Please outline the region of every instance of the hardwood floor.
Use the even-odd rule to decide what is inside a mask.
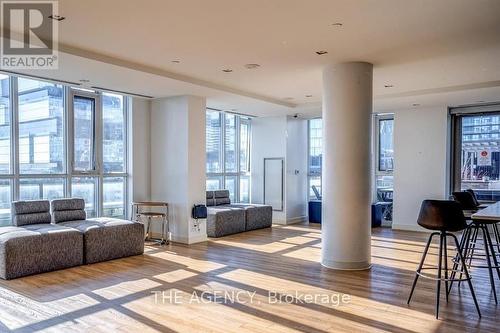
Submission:
[[[484,332],[497,332],[500,307],[494,304],[487,273],[482,270],[473,270],[473,279],[483,315],[479,320],[466,285],[453,290],[448,304],[442,299],[439,321],[434,318],[435,285],[433,281],[420,279],[411,305],[407,306],[406,301],[415,270],[421,255],[427,235],[419,233],[395,231],[385,228],[373,229],[372,244],[373,268],[368,271],[348,272],[327,270],[320,265],[320,231],[317,225],[280,226],[222,238],[191,246],[171,245],[164,247],[148,246],[145,255],[85,266],[8,281],[0,281],[0,332],[213,332],[449,332],[479,331]],[[435,245],[431,250],[434,259],[436,251]],[[276,294],[281,296],[279,305]]]

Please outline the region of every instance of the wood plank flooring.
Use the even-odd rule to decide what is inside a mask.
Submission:
[[[481,269],[473,271],[474,284],[484,318],[478,319],[468,289],[464,286],[453,289],[448,305],[442,297],[440,320],[434,319],[435,285],[433,281],[420,279],[411,306],[406,306],[406,300],[427,236],[421,233],[394,231],[384,228],[373,229],[372,244],[372,270],[353,272],[331,271],[320,266],[320,228],[314,225],[275,226],[275,227],[222,238],[190,246],[174,244],[165,247],[147,246],[145,255],[85,266],[8,281],[0,281],[0,332],[285,332],[397,332],[401,333],[422,332],[498,332],[500,307],[494,304],[487,273]],[[431,264],[437,250],[435,245],[431,250]]]

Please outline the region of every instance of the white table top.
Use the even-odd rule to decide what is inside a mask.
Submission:
[[[496,203],[490,205],[483,209],[482,209],[475,213],[471,215],[472,220],[473,219],[488,220],[495,220],[500,221],[500,202],[496,202]]]

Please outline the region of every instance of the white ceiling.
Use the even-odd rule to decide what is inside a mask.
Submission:
[[[375,108],[379,111],[388,111],[418,103],[424,106],[434,104],[451,105],[500,100],[500,0],[256,0],[249,1],[227,0],[105,0],[59,0],[59,13],[67,18],[59,23],[61,54],[59,71],[47,71],[42,75],[76,82],[84,77],[93,85],[159,97],[187,94],[207,95],[209,106],[261,115],[292,113],[302,110],[317,112],[321,98],[321,72],[325,64],[344,61],[366,61],[374,63],[374,84]],[[243,68],[246,63],[258,63],[262,67],[252,70]],[[325,49],[329,54],[320,56],[314,53]],[[225,68],[233,69],[232,73],[221,72]],[[339,21],[343,27],[331,26]],[[390,83],[393,88],[383,88]]]

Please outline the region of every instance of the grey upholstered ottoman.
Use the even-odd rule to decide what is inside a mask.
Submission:
[[[245,212],[242,208],[219,207],[211,207],[207,209],[208,214],[207,219],[207,233],[208,237],[221,237],[227,235],[243,232],[245,231]]]
[[[98,218],[86,219],[85,204],[83,199],[62,199],[52,200],[51,205],[51,209],[53,222],[63,226],[74,228],[82,233],[84,238],[84,263],[89,264],[109,260],[130,256],[143,254],[144,250],[144,228],[143,224],[114,218]]]
[[[144,254],[144,228],[143,224],[120,219],[108,218],[92,218],[94,219],[70,221],[60,223],[58,224],[77,229],[83,233],[85,249],[84,258],[84,262],[88,264],[136,255]]]
[[[272,216],[273,212],[272,210],[272,206],[267,205],[249,204],[245,204],[237,203],[229,205],[231,207],[236,207],[244,209],[246,213],[246,225],[245,230],[247,231],[265,228],[272,227]]]
[[[23,276],[76,266],[83,264],[83,235],[77,230],[62,226],[50,224],[49,201],[43,200],[39,201],[26,201],[14,202],[11,209],[13,222],[16,226],[0,228],[0,277],[4,279],[11,279]]]

